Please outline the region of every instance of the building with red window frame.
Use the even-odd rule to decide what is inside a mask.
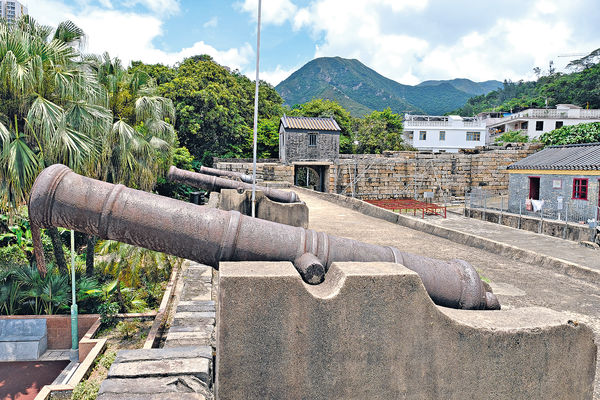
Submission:
[[[560,211],[568,208],[582,210],[588,210],[587,215],[597,218],[600,205],[600,143],[590,143],[547,147],[507,167],[509,175],[509,212],[528,214],[523,205],[527,199],[536,200],[544,200],[544,208],[551,214],[557,215]]]

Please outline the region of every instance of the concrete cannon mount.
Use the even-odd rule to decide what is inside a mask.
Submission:
[[[289,225],[306,228],[308,227],[309,213],[307,205],[301,201],[293,203],[283,203],[272,201],[261,191],[256,191],[255,194],[256,207],[255,211],[258,218]],[[225,211],[234,210],[246,215],[251,215],[252,204],[251,195],[251,191],[246,190],[241,193],[234,189],[221,189],[221,192],[211,192],[208,205]]]
[[[500,311],[462,311],[435,306],[427,294],[417,274],[397,264],[385,263],[333,263],[323,284],[311,287],[303,282],[290,262],[225,262],[220,264],[217,322],[216,395],[218,399],[526,399],[592,399],[597,347],[591,329],[551,310],[537,307]]]

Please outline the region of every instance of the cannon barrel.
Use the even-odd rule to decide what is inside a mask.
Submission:
[[[499,309],[499,304],[495,296],[485,288],[476,271],[468,263],[459,260],[443,261],[402,252],[396,248],[368,244],[311,230],[244,216],[236,211],[225,211],[189,203],[84,177],[75,173],[65,166],[57,164],[44,169],[37,178],[30,194],[29,213],[35,243],[35,252],[39,267],[45,268],[40,241],[40,228],[58,226],[178,256],[216,267],[220,261],[292,261],[307,283],[317,284],[322,281],[331,263],[336,261],[383,262],[394,262],[402,264],[417,273],[434,302],[444,306],[468,309]]]
[[[193,172],[176,168],[175,166],[171,166],[167,175],[168,180],[211,191],[219,191],[222,189],[237,189],[252,190],[252,185],[250,184],[200,173]],[[256,190],[260,190],[271,200],[284,203],[291,203],[298,202],[299,199],[296,193],[259,186],[256,186]]]
[[[238,172],[231,171],[227,171],[213,168],[201,166],[199,172],[203,174],[215,176],[219,177],[221,176],[225,176],[236,179],[240,179],[243,182],[251,184],[252,182],[252,175],[243,174]]]

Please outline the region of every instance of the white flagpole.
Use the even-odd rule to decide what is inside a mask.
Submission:
[[[252,208],[251,213],[252,217],[255,217],[255,202],[256,180],[257,147],[257,135],[258,113],[259,84],[259,66],[260,44],[261,7],[261,0],[258,0],[258,12],[257,35],[256,64],[255,96],[254,107],[254,117],[253,140],[253,163],[252,186]]]

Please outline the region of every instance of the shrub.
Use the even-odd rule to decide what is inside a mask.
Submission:
[[[107,301],[99,305],[98,310],[100,314],[100,320],[103,325],[108,326],[112,326],[116,324],[117,318],[117,314],[119,310],[119,303]]]
[[[82,381],[74,388],[71,399],[74,400],[96,400],[97,396],[100,386],[99,382],[87,381]]]
[[[119,322],[116,329],[120,333],[123,338],[129,338],[133,337],[136,332],[138,331],[139,325],[136,321],[122,321],[120,322]]]
[[[543,134],[540,137],[541,142],[547,145],[561,145],[587,143],[600,142],[600,122],[594,122],[592,123],[588,123],[566,126],[551,131]]]
[[[495,140],[495,144],[501,145],[505,143],[525,143],[529,142],[529,138],[526,133],[524,135],[521,130],[512,131],[506,132],[499,136]]]

